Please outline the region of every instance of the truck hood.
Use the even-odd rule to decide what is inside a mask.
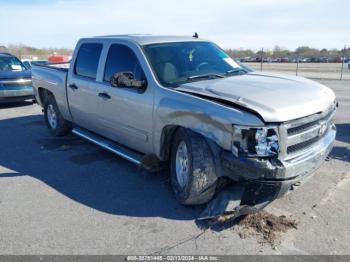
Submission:
[[[252,72],[247,74],[223,78],[193,82],[181,85],[175,90],[199,95],[232,102],[243,107],[256,112],[263,118],[265,122],[283,122],[299,118],[320,112],[329,108],[335,99],[335,95],[333,91],[327,87],[316,82],[300,77],[296,77],[270,73],[262,73]]]
[[[31,78],[31,71],[29,70],[25,70],[23,71],[0,71],[0,80],[3,79],[14,79],[27,78]]]

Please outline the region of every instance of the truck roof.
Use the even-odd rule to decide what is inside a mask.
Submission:
[[[144,45],[156,43],[178,42],[195,41],[203,41],[205,40],[199,38],[188,36],[169,36],[161,35],[141,34],[127,34],[123,35],[113,35],[97,36],[92,38],[95,39],[122,39],[131,41],[136,43],[140,45]],[[91,38],[84,38],[85,40],[89,39],[93,39]]]

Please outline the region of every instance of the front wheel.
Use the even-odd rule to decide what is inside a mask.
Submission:
[[[182,204],[189,205],[197,205],[206,203],[211,199],[215,193],[217,181],[214,158],[212,152],[205,139],[200,135],[188,129],[180,128],[176,133],[173,141],[171,153],[171,166],[170,164],[171,182],[176,199]]]
[[[44,106],[44,112],[45,122],[47,126],[51,133],[55,136],[62,136],[66,135],[70,132],[71,128],[71,124],[63,118],[57,106],[55,99],[51,94],[46,100]]]

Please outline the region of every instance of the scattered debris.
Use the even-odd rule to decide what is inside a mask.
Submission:
[[[248,214],[252,214],[258,212],[267,206],[275,199],[277,187],[274,186],[271,188],[251,182],[246,183],[242,182],[243,183],[235,183],[228,186],[217,194],[206,206],[206,207],[196,219],[198,221],[208,221],[209,224],[216,223],[222,223]]]
[[[247,216],[240,220],[235,228],[241,238],[246,238],[250,236],[254,236],[258,237],[258,243],[263,244],[267,243],[271,245],[272,248],[275,248],[276,241],[280,238],[281,233],[285,233],[291,229],[297,229],[297,222],[284,216],[276,216],[265,211],[261,211],[261,212],[254,214],[247,215]]]

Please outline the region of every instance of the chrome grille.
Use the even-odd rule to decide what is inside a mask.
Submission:
[[[313,121],[315,122],[308,123],[300,126],[293,127],[288,129],[287,132],[289,136],[294,135],[295,135],[304,131],[315,125],[317,121]]]
[[[0,86],[7,87],[14,87],[31,86],[32,84],[32,80],[30,79],[15,79],[13,80],[0,80]]]
[[[315,137],[311,139],[297,144],[293,145],[287,147],[287,154],[292,154],[298,151],[301,151],[306,149],[310,147],[320,139],[320,137]]]
[[[279,130],[281,143],[280,154],[280,159],[290,159],[298,156],[306,152],[312,148],[314,144],[315,144],[326,135],[330,128],[333,123],[333,118],[335,113],[336,105],[334,104],[327,110],[321,113],[316,114],[295,120],[286,122],[281,125]]]

